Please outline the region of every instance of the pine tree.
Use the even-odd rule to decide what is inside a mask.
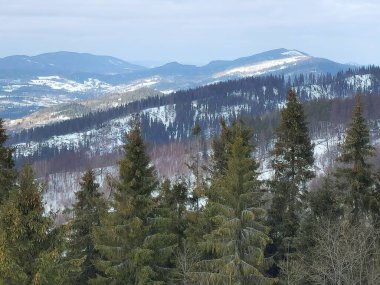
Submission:
[[[298,100],[295,92],[290,90],[288,94],[288,101],[281,113],[280,123],[276,133],[276,140],[273,152],[272,167],[274,171],[273,179],[270,182],[271,190],[273,194],[271,209],[270,208],[268,221],[271,228],[271,236],[274,242],[275,249],[280,252],[280,258],[284,253],[292,250],[292,240],[296,235],[299,225],[300,215],[302,211],[304,199],[304,194],[306,190],[306,184],[314,175],[312,168],[314,162],[313,153],[313,146],[310,140],[304,112],[302,104]]]
[[[157,189],[157,178],[154,168],[150,162],[142,136],[139,123],[136,118],[131,124],[131,130],[127,135],[124,147],[125,155],[119,164],[119,180],[114,182],[114,201],[111,209],[107,215],[101,219],[101,226],[94,230],[96,246],[102,257],[97,263],[97,268],[102,272],[103,276],[98,275],[96,279],[91,280],[90,284],[148,284],[154,281],[155,273],[153,268],[154,252],[154,245],[150,244],[151,228],[150,221],[153,216],[153,211],[155,204],[151,193]]]
[[[92,233],[94,227],[100,225],[100,216],[105,214],[106,204],[99,190],[99,184],[95,182],[95,175],[92,170],[88,170],[84,174],[80,183],[81,189],[76,194],[77,201],[73,206],[72,212],[73,216],[73,220],[70,229],[71,232],[69,236],[69,247],[67,255],[67,260],[83,260],[80,272],[74,276],[72,284],[87,284],[88,280],[96,277],[96,275],[100,273],[95,266],[96,259],[100,257],[99,251],[95,249],[94,241]]]
[[[345,165],[338,168],[336,174],[338,178],[342,178],[340,188],[347,188],[346,197],[346,203],[353,221],[357,220],[368,211],[368,207],[371,192],[370,188],[373,184],[370,164],[368,162],[368,158],[374,155],[374,148],[370,143],[369,131],[362,113],[362,108],[360,96],[357,96],[352,116],[352,119],[348,127],[343,145],[341,147],[341,153],[337,160]]]
[[[1,184],[0,193],[0,204],[8,197],[10,190],[14,187],[14,183],[17,175],[14,169],[14,163],[12,155],[13,153],[13,149],[5,145],[7,138],[6,131],[4,127],[4,121],[0,118],[0,186]]]
[[[258,165],[251,155],[252,149],[246,140],[244,129],[235,124],[231,131],[236,135],[226,147],[228,152],[226,167],[223,174],[218,176],[213,182],[209,198],[204,215],[210,220],[209,231],[204,237],[204,241],[200,244],[204,251],[203,259],[198,264],[198,271],[193,273],[193,278],[200,284],[259,284],[272,283],[262,275],[265,267],[264,256],[264,249],[269,241],[267,229],[263,224],[265,212],[262,208],[262,193],[259,181],[257,179],[257,171]]]

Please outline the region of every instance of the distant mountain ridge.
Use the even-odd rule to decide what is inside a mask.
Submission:
[[[123,75],[132,78],[140,77],[144,75],[172,75],[188,75],[189,73],[193,75],[208,75],[237,67],[253,65],[262,62],[292,58],[297,58],[297,61],[305,61],[309,64],[321,62],[330,64],[330,67],[316,66],[319,73],[332,72],[347,67],[347,65],[338,63],[325,59],[312,57],[306,53],[296,50],[289,50],[284,48],[280,48],[233,60],[216,60],[202,66],[190,65],[186,65],[176,62],[171,62],[158,67],[149,68],[129,63],[123,60],[110,56],[102,56],[85,53],[80,53],[63,51],[59,52],[46,53],[34,56],[17,55],[0,58],[0,75],[2,79],[28,75],[37,77],[40,76],[52,76],[71,75],[89,73],[87,74],[109,75]]]
[[[0,59],[0,117],[7,118],[19,118],[45,107],[54,106],[63,103],[69,103],[83,99],[90,99],[106,93],[122,93],[136,90],[144,87],[148,87],[167,94],[176,91],[207,85],[226,80],[271,74],[289,76],[312,73],[317,74],[335,74],[348,69],[353,66],[338,63],[327,59],[314,57],[301,51],[281,48],[233,60],[222,60],[212,61],[204,66],[187,65],[176,62],[168,63],[158,67],[150,68],[132,64],[118,58],[107,56],[99,56],[85,53],[65,52],[48,53],[34,56],[11,56]]]
[[[83,73],[106,74],[112,74],[125,73],[143,69],[146,67],[144,67],[132,64],[117,58],[109,56],[102,56],[85,53],[79,53],[63,51],[60,52],[46,53],[34,56],[16,55],[3,58],[0,58],[0,77],[13,76],[25,76],[27,75],[38,76]]]

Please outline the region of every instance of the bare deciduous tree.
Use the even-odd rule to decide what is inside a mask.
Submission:
[[[183,249],[183,250],[177,252],[176,259],[177,266],[178,270],[179,280],[180,284],[187,285],[194,284],[191,277],[193,272],[194,272],[196,263],[199,261],[200,257],[200,253],[194,248],[189,246],[185,243]]]
[[[289,284],[304,284],[305,280],[308,280],[315,284],[336,285],[373,285],[380,284],[380,261],[379,232],[369,225],[366,221],[353,225],[345,221],[324,221],[317,224],[313,239],[316,245],[306,254],[301,253],[295,256],[291,256],[281,264],[284,280]]]

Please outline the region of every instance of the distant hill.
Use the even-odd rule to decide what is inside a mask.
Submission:
[[[47,53],[34,56],[17,55],[7,57],[0,59],[0,76],[3,78],[14,78],[28,76],[61,76],[84,73],[97,74],[101,75],[108,74],[116,74],[133,72],[134,71],[144,69],[144,67],[132,64],[117,58],[109,56],[101,56],[84,53],[79,53],[62,51],[60,52]]]

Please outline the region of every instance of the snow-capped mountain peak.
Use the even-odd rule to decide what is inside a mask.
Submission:
[[[284,52],[283,52],[280,54],[287,56],[306,56],[308,55],[297,50],[289,50]]]
[[[270,60],[266,60],[255,63],[248,65],[241,66],[230,69],[217,73],[212,77],[219,78],[233,76],[242,77],[262,75],[262,74],[267,73],[273,72],[285,69],[289,67],[289,65],[296,65],[298,61],[302,61],[312,58],[297,51],[291,50],[293,51],[288,51],[281,53],[283,55],[287,57],[276,59]]]

